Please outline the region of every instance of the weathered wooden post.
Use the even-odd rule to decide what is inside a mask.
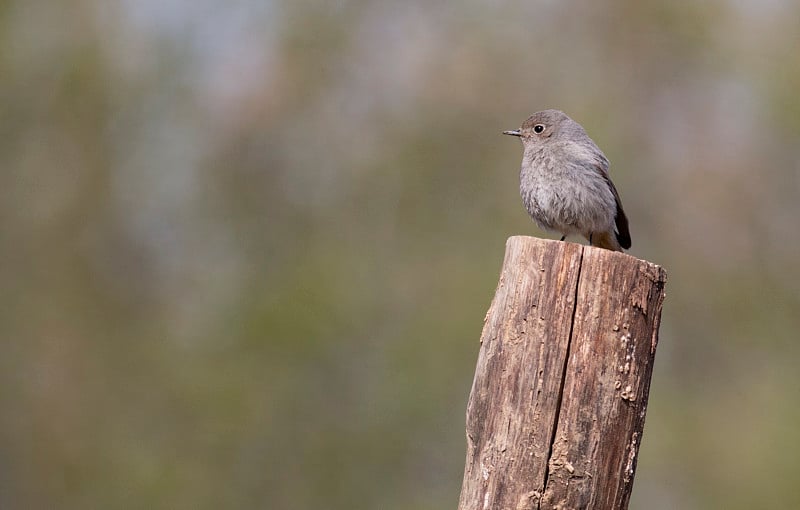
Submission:
[[[586,509],[626,509],[630,498],[639,447],[642,436],[667,274],[661,267],[621,253],[569,243],[519,236],[509,238],[498,288],[485,320],[477,366],[467,411],[467,456],[459,510]]]

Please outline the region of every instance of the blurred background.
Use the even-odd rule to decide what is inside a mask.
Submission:
[[[659,349],[631,509],[800,508],[800,370],[800,199],[800,3],[783,0],[730,0],[657,2],[344,0],[340,1],[80,0],[0,0],[0,405],[0,508],[86,508],[443,509],[457,506],[465,457],[464,418],[483,319],[494,292],[508,235],[543,235],[526,215],[518,195],[519,141],[499,134],[538,110],[558,107],[583,124],[606,153],[631,222],[633,255],[665,266],[669,276]]]

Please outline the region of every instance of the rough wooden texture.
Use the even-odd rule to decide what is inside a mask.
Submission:
[[[627,509],[641,440],[664,293],[665,273],[660,267],[621,253],[574,244],[520,236],[509,238],[499,284],[484,325],[479,356],[467,413],[467,456],[459,510],[586,509]]]

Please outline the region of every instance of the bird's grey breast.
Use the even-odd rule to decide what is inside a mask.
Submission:
[[[520,193],[527,211],[541,228],[552,230],[558,228],[558,223],[552,215],[553,207],[552,207],[554,187],[553,180],[562,172],[557,163],[557,157],[547,148],[541,147],[539,148],[526,150],[523,157],[520,174]]]

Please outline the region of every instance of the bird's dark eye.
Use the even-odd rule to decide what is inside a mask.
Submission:
[[[543,132],[545,128],[545,126],[541,124],[538,124],[533,127],[534,132],[538,134]]]

